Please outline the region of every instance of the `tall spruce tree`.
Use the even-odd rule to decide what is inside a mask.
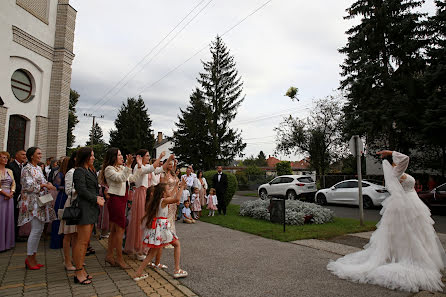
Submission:
[[[175,123],[177,129],[174,132],[172,139],[174,144],[172,151],[183,164],[191,164],[195,168],[207,170],[211,168],[214,164],[212,159],[213,155],[211,151],[211,147],[212,139],[209,133],[209,108],[204,100],[202,92],[197,87],[190,97],[189,104],[185,110],[180,109],[181,114],[177,117],[179,122]]]
[[[200,73],[197,79],[200,85],[205,101],[209,107],[210,113],[210,120],[209,131],[212,138],[212,144],[211,142],[213,166],[221,163],[226,164],[237,156],[242,156],[242,152],[246,145],[242,140],[240,132],[238,130],[229,127],[230,122],[236,117],[238,108],[245,98],[242,94],[243,90],[243,84],[236,68],[236,64],[233,57],[219,35],[210,45],[211,60],[207,62],[202,61],[204,72]]]
[[[347,45],[339,51],[347,56],[342,66],[342,74],[344,78],[341,84],[341,89],[345,89],[348,102],[345,106],[344,132],[347,139],[355,133],[366,137],[369,148],[385,147],[407,151],[415,146],[415,142],[418,137],[419,118],[412,116],[422,110],[422,81],[420,73],[423,71],[425,64],[420,51],[426,45],[421,23],[424,15],[413,10],[422,5],[422,0],[360,0],[353,3],[351,7],[347,9],[348,15],[346,19],[361,17],[361,22],[345,32],[349,35]]]
[[[154,147],[155,141],[151,127],[152,123],[149,116],[148,111],[141,96],[137,99],[133,98],[127,98],[127,104],[123,103],[118,113],[115,123],[116,130],[110,130],[110,146],[119,148],[122,154],[127,154],[136,152],[139,149],[146,149],[152,152]]]
[[[76,109],[75,107],[78,102],[80,95],[74,90],[70,89],[69,104],[68,122],[67,137],[67,152],[73,146],[75,139],[75,137],[73,133],[75,126],[79,121],[76,114]]]
[[[105,143],[102,138],[103,137],[103,133],[102,129],[96,121],[95,124],[90,130],[89,135],[89,139],[86,143],[87,147],[88,146],[92,145],[91,140],[93,140],[93,144],[103,144]]]
[[[244,99],[242,94],[243,84],[236,68],[236,63],[221,38],[217,36],[210,46],[211,60],[207,62],[202,62],[204,70],[197,79],[199,86],[191,95],[189,105],[185,111],[181,110],[178,123],[176,123],[177,129],[174,133],[173,139],[175,146],[173,150],[183,161],[207,169],[213,168],[218,164],[227,164],[237,156],[242,156],[242,152],[246,145],[242,140],[239,130],[228,127],[232,120],[236,117],[238,108]],[[196,146],[200,143],[200,149]]]
[[[429,18],[428,27],[431,43],[427,51],[428,61],[429,65],[425,74],[425,83],[426,96],[425,105],[426,107],[423,122],[424,141],[433,146],[431,160],[429,167],[441,169],[442,175],[444,178],[446,167],[446,138],[443,136],[446,135],[446,2],[438,0],[436,2],[437,10],[436,15]]]

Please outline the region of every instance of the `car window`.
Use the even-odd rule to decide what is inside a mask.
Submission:
[[[371,185],[363,182],[362,182],[362,187],[368,187]]]
[[[281,178],[279,177],[278,177],[274,179],[269,183],[272,184],[276,184],[280,183]]]
[[[358,188],[358,181],[348,181],[347,184],[347,188]]]
[[[300,177],[296,179],[300,182],[309,183],[310,183],[314,182],[312,178],[310,177]]]
[[[294,179],[289,177],[282,177],[281,180],[280,184],[281,183],[290,183],[294,181]]]
[[[345,188],[349,187],[348,186],[348,182],[342,182],[336,185],[335,186],[336,189]]]

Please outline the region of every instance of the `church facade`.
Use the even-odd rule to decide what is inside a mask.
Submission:
[[[0,150],[6,150],[12,154],[19,150],[34,146],[41,147],[44,157],[59,157],[65,155],[67,138],[69,99],[71,78],[71,67],[74,57],[73,50],[76,10],[69,4],[69,0],[1,0],[0,8],[0,70]]]

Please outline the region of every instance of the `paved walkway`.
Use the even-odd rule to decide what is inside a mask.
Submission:
[[[98,296],[102,297],[115,296],[158,296],[166,297],[177,296],[197,296],[191,291],[164,271],[147,268],[146,272],[151,276],[143,281],[136,282],[131,279],[140,262],[125,256],[125,261],[133,268],[126,271],[116,267],[104,266],[104,260],[107,243],[106,239],[99,241],[93,238],[92,245],[96,250],[96,254],[85,258],[87,272],[93,277],[93,285],[79,285],[73,283],[73,272],[66,272],[63,267],[63,261],[62,250],[52,250],[48,248],[49,242],[42,238],[40,242],[38,258],[41,263],[45,265],[44,269],[33,271],[25,269],[24,262],[26,255],[26,243],[18,243],[15,249],[0,253],[0,296],[30,296],[34,297],[53,296],[61,297],[78,296]]]

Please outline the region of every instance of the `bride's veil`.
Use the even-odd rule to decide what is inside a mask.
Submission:
[[[385,183],[386,188],[390,193],[391,195],[404,194],[404,190],[401,184],[396,176],[395,176],[392,165],[386,160],[384,160],[383,163],[383,167]]]

